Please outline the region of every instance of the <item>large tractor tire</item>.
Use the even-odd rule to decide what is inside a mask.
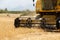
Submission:
[[[56,22],[56,25],[57,29],[60,29],[60,18],[58,18]]]
[[[14,25],[16,28],[20,26],[20,22],[19,18],[16,18],[14,21]]]

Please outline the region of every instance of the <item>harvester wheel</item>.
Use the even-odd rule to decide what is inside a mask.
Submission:
[[[58,18],[56,22],[56,25],[57,29],[60,29],[60,18]]]
[[[14,22],[14,25],[16,28],[20,26],[20,22],[19,18],[16,18]]]
[[[26,25],[27,27],[31,28],[32,27],[32,23],[30,22],[32,22],[31,18],[29,18],[25,21],[27,22]]]

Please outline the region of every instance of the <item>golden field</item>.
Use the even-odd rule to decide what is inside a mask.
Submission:
[[[14,26],[14,19],[19,16],[21,15],[19,14],[10,14],[8,17],[7,14],[0,14],[0,40],[60,40],[60,32],[56,33],[58,32],[44,32],[44,30],[36,28],[26,28],[22,27],[16,28]]]

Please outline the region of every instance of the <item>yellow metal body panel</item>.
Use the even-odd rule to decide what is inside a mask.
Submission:
[[[49,24],[54,24],[55,26],[56,22],[56,16],[54,15],[45,15],[41,18],[45,18],[46,19],[46,23]]]
[[[43,10],[42,7],[43,3],[42,5],[42,0],[37,0],[36,5],[36,12],[59,12],[60,10],[60,5],[58,4],[59,0],[57,0],[57,5],[56,5],[54,10]]]

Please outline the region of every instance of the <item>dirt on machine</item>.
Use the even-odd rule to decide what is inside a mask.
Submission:
[[[23,26],[31,28],[32,27],[37,27],[37,26],[44,29],[49,29],[53,30],[51,29],[56,30],[60,29],[60,0],[38,0],[36,1],[36,5],[34,4],[35,0],[33,0],[33,5],[36,9],[36,14],[39,14],[36,16],[31,16],[33,17],[29,16],[24,16],[16,18],[14,22],[15,27],[19,27],[21,26],[25,27]],[[17,22],[17,20],[18,20],[18,21]]]

